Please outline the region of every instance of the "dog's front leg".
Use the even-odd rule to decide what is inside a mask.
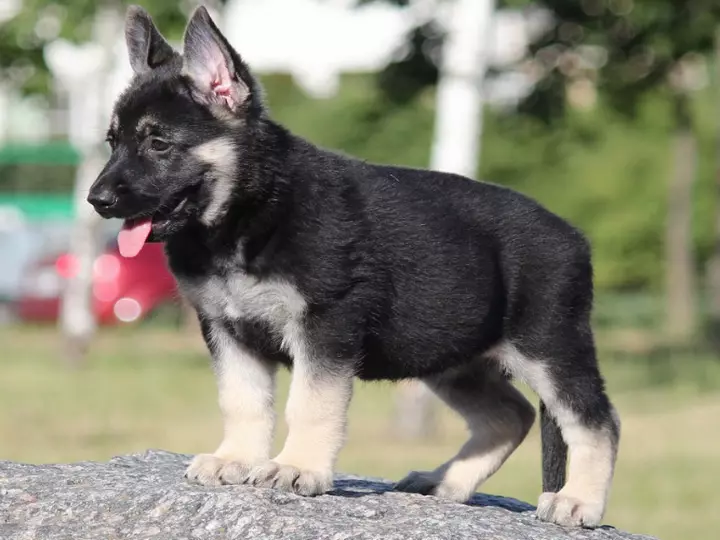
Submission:
[[[247,482],[252,468],[267,461],[270,456],[274,426],[274,393],[276,365],[251,351],[236,341],[220,323],[203,322],[203,335],[212,354],[218,387],[219,403],[223,419],[224,433],[222,442],[213,454],[200,454],[196,456],[186,471],[186,478],[205,485],[238,484]]]
[[[337,456],[345,440],[348,408],[352,393],[353,375],[349,370],[324,368],[322,364],[302,355],[295,355],[293,373],[286,410],[286,419],[289,430],[283,449],[274,459],[252,471],[250,481],[257,486],[278,488],[307,496],[318,495],[330,489],[333,483],[333,471]]]

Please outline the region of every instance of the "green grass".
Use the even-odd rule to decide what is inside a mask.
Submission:
[[[213,377],[199,337],[166,330],[141,328],[104,331],[95,343],[86,367],[70,371],[59,357],[62,344],[52,329],[0,329],[0,459],[36,462],[103,460],[117,454],[155,448],[192,453],[213,450],[219,441],[221,429]],[[718,482],[720,473],[720,363],[708,358],[666,357],[654,365],[640,359],[610,359],[603,363],[609,387],[623,419],[623,438],[607,522],[621,528],[655,535],[667,540],[715,538],[720,525]],[[392,438],[392,386],[385,384],[359,385],[351,409],[349,440],[339,459],[339,470],[398,479],[409,470],[434,467],[455,452],[465,437],[461,422],[443,407],[439,415],[441,431],[435,440],[418,443],[403,442]],[[540,490],[538,435],[536,429],[500,471],[481,490],[535,502]],[[287,383],[287,375],[281,377],[281,408]]]

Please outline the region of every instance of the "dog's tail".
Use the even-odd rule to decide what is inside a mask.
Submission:
[[[567,456],[568,448],[562,436],[560,429],[555,420],[548,412],[544,403],[540,402],[540,419],[542,454],[542,476],[543,492],[557,492],[562,488],[565,483]]]

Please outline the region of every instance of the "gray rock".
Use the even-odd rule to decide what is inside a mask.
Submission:
[[[273,490],[239,486],[211,488],[188,484],[182,475],[190,457],[161,451],[149,451],[143,454],[118,457],[107,463],[86,462],[60,465],[34,465],[0,462],[0,537],[4,540],[41,540],[188,539],[305,539],[309,540],[384,539],[390,540],[441,539],[543,540],[552,539],[650,539],[607,528],[593,530],[566,529],[539,521],[534,515],[532,506],[516,500],[479,494],[466,506],[429,497],[392,492],[392,484],[386,481],[338,474],[333,492],[314,498],[306,498]]]

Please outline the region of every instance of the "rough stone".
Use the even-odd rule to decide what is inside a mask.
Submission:
[[[392,482],[343,474],[336,477],[333,492],[314,498],[304,498],[293,494],[244,486],[204,487],[187,483],[182,476],[191,456],[149,450],[142,454],[117,457],[106,463],[87,462],[56,465],[34,465],[0,462],[0,538],[4,540],[95,540],[136,539],[140,540],[269,539],[327,540],[374,539],[401,540],[429,539],[520,540],[578,539],[597,540],[650,540],[647,536],[633,535],[608,527],[593,530],[567,529],[540,521],[533,515],[534,507],[513,499],[477,494],[468,505],[452,503],[432,497],[392,492]]]

